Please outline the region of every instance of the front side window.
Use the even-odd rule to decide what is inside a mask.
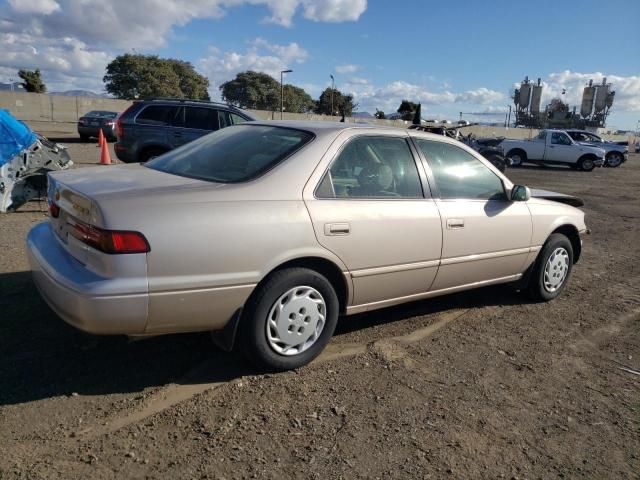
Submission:
[[[422,198],[423,194],[417,169],[414,159],[406,139],[395,137],[385,137],[363,136],[352,139],[342,150],[334,161],[316,190],[316,197],[321,198]]]
[[[561,132],[553,132],[552,135],[551,140],[551,144],[558,145],[571,145],[572,143],[569,137],[565,133]]]
[[[168,173],[202,180],[223,183],[236,183],[251,180],[266,172],[301,148],[315,137],[306,131],[260,125],[240,125],[222,129],[197,139],[146,163],[147,167]]]
[[[420,139],[416,139],[418,146],[425,155],[433,174],[441,199],[469,199],[502,200],[506,198],[502,181],[496,174],[471,154],[459,147],[443,142]]]

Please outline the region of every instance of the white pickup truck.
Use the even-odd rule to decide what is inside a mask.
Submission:
[[[510,159],[511,166],[518,166],[524,163],[559,165],[565,165],[585,171],[591,171],[595,167],[604,165],[605,150],[601,148],[575,143],[566,132],[559,130],[542,130],[535,138],[528,140],[515,140],[505,139],[500,144],[505,153],[505,157]]]

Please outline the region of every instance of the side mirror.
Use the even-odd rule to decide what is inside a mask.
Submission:
[[[531,197],[531,192],[529,188],[523,185],[515,185],[511,191],[511,201],[528,201]]]

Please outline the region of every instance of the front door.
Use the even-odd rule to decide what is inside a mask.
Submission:
[[[507,199],[502,181],[494,171],[478,159],[471,152],[451,143],[415,138],[416,144],[427,160],[433,178],[436,202],[442,218],[443,242],[441,265],[431,290],[440,290],[507,278],[521,273],[529,253],[532,231],[531,215],[525,202],[512,202]]]
[[[573,143],[569,136],[564,132],[559,132],[553,131],[551,135],[550,143],[547,148],[548,148],[545,152],[545,158],[554,162],[571,163],[575,164],[577,160],[576,149],[578,148]]]
[[[389,300],[423,293],[429,290],[436,274],[442,245],[440,216],[434,201],[423,193],[421,177],[426,178],[423,170],[419,173],[416,162],[406,135],[354,135],[341,146],[319,184],[309,186],[314,191],[305,193],[305,200],[311,216],[318,241],[340,258],[347,267],[353,283],[353,305],[376,305]]]

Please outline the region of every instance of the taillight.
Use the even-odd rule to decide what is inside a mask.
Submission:
[[[116,122],[115,126],[116,132],[118,139],[122,139],[124,136],[124,130],[122,122],[122,119],[119,117]]]
[[[70,232],[75,238],[97,250],[109,254],[122,254],[145,253],[150,251],[150,247],[146,239],[142,233],[133,231],[121,231],[105,230],[76,220]]]
[[[49,212],[52,218],[58,218],[60,213],[60,208],[57,204],[52,201],[49,204]]]

